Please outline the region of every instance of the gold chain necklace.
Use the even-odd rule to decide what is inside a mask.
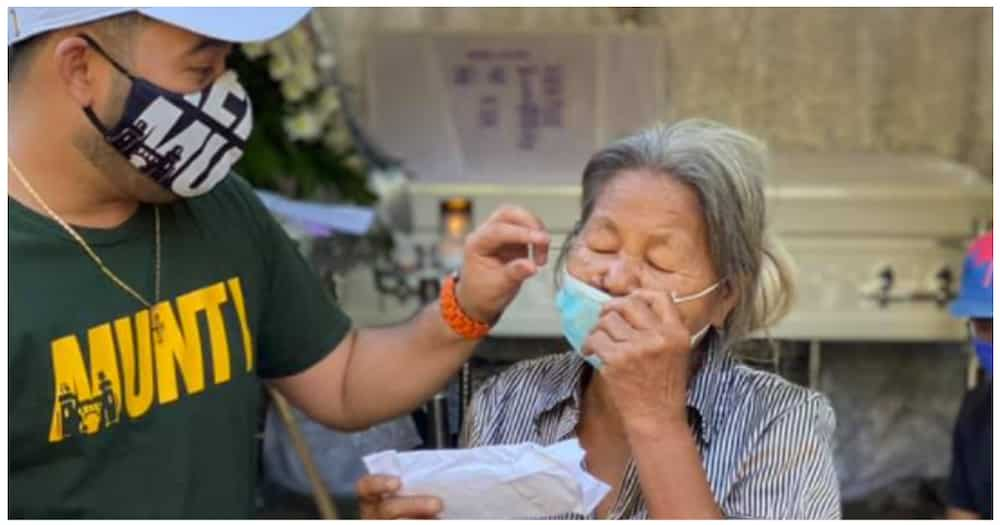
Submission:
[[[159,208],[154,205],[155,231],[155,264],[154,269],[155,295],[152,303],[133,289],[113,273],[76,230],[55,213],[39,195],[8,156],[8,165],[24,187],[47,213],[55,221],[81,246],[84,251],[110,280],[141,303],[149,310],[152,323],[152,329],[158,342],[163,342],[162,331],[163,327],[158,314],[153,309],[154,305],[159,302],[160,294],[160,278],[161,244]]]

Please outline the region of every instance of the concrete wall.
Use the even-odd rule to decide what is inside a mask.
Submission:
[[[992,178],[992,10],[988,8],[430,8],[325,8],[318,10],[335,34],[339,62],[346,80],[362,89],[366,41],[375,30],[437,28],[472,30],[634,27],[661,30],[668,40],[666,77],[671,106],[664,119],[703,115],[743,127],[769,139],[774,148],[790,150],[908,152],[930,153],[970,164]]]

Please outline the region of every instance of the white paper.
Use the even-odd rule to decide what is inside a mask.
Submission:
[[[363,458],[369,473],[398,476],[402,483],[400,495],[429,495],[441,498],[444,508],[439,517],[447,519],[518,519],[550,517],[566,513],[588,515],[611,489],[608,485],[593,477],[582,468],[584,452],[575,438],[546,447],[531,443],[462,449],[426,450],[400,453],[394,450],[377,453]]]
[[[403,161],[417,183],[579,184],[581,162],[607,143],[653,123],[670,108],[663,88],[665,39],[660,35],[631,32],[609,32],[493,31],[489,33],[429,30],[385,31],[372,38],[368,48],[366,97],[369,101],[369,128],[380,147]]]

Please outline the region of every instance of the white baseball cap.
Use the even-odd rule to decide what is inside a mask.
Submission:
[[[42,7],[9,7],[8,12],[8,46],[42,33],[125,13],[135,11],[156,20],[177,26],[195,33],[223,41],[239,43],[270,39],[290,29],[309,12],[310,7],[157,7],[135,8],[111,7],[74,7],[64,8]]]

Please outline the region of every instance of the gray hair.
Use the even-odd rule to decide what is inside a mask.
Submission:
[[[646,169],[672,177],[688,185],[696,191],[703,209],[712,260],[717,273],[733,287],[739,299],[726,320],[720,339],[724,348],[757,330],[765,330],[783,317],[789,310],[795,296],[794,267],[781,246],[766,229],[765,179],[770,168],[768,150],[763,142],[739,130],[705,119],[689,119],[667,126],[653,127],[609,145],[592,156],[584,169],[582,180],[581,217],[565,242],[557,261],[557,267],[562,267],[569,250],[593,212],[596,201],[611,180],[624,171]]]

